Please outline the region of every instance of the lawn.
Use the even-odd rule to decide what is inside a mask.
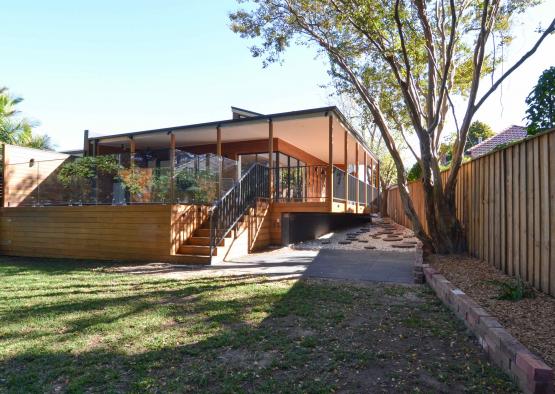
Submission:
[[[431,392],[508,392],[517,391],[505,375],[485,360],[479,347],[462,326],[426,287],[406,287],[390,285],[350,285],[342,282],[276,280],[260,277],[199,278],[187,280],[171,280],[154,276],[113,273],[108,265],[77,262],[0,258],[0,392],[254,392]]]

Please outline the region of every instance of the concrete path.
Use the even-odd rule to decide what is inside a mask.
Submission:
[[[405,283],[414,283],[414,274],[415,248],[401,250],[392,248],[391,244],[378,235],[384,225],[376,220],[374,224],[333,233],[314,241],[261,253],[256,253],[226,262],[222,262],[207,266],[189,266],[169,264],[151,264],[134,267],[123,267],[118,270],[143,274],[154,274],[169,278],[183,279],[212,276],[230,276],[263,275],[277,280],[301,277],[339,279],[353,281],[363,281]],[[394,224],[395,231],[406,239],[412,237],[408,229]],[[355,232],[357,241],[345,242],[351,235]]]
[[[413,271],[415,258],[414,253],[401,253],[390,251],[356,251],[334,250],[320,250],[303,275],[307,277],[327,278],[351,280],[384,282],[407,283],[413,283],[414,276]]]
[[[353,281],[364,281],[406,283],[413,283],[413,276],[414,252],[406,253],[391,251],[367,250],[363,251],[322,249],[318,250],[297,250],[289,248],[281,248],[273,251],[253,254],[227,262],[218,263],[208,266],[196,266],[161,263],[144,264],[136,266],[125,265],[111,270],[120,272],[156,275],[167,278],[180,279],[221,276],[250,276],[255,275],[266,276],[275,280],[299,278],[318,278],[339,279]]]
[[[271,276],[291,275],[299,277],[324,278],[360,281],[392,282],[399,283],[413,283],[413,275],[414,253],[403,253],[392,251],[372,251],[336,250],[324,249],[311,251],[287,249],[279,252],[263,253],[247,256],[222,265],[246,273],[255,271],[259,274],[265,272]]]

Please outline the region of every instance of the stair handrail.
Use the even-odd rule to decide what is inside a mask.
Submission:
[[[239,179],[232,188],[227,191],[223,196],[214,203],[210,210],[210,215],[209,219],[210,227],[210,244],[209,257],[211,262],[214,251],[217,246],[231,231],[236,225],[247,210],[255,203],[258,198],[269,198],[269,181],[268,183],[269,168],[258,163],[253,163],[243,175]]]

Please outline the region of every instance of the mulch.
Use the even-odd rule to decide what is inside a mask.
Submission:
[[[554,333],[555,321],[555,298],[535,290],[535,298],[527,298],[517,301],[497,300],[500,293],[499,286],[491,281],[510,281],[514,279],[498,270],[486,262],[467,256],[436,256],[437,261],[432,262],[432,266],[442,274],[457,287],[461,289],[489,312],[493,316],[515,337],[531,351],[537,354],[551,367],[555,367],[555,337]]]

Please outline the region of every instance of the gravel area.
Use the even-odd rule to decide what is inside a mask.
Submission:
[[[510,301],[497,299],[500,293],[499,286],[491,282],[500,281],[506,282],[514,280],[486,262],[466,256],[436,256],[438,261],[432,262],[432,266],[442,274],[456,286],[461,289],[499,320],[502,325],[527,348],[542,358],[550,367],[555,367],[555,335],[553,335],[553,327],[555,327],[555,298],[534,290],[535,298],[526,298],[519,301]]]
[[[373,218],[373,222],[365,225],[347,229],[323,235],[317,239],[303,242],[293,245],[292,248],[297,249],[312,250],[329,249],[352,250],[379,250],[413,253],[418,242],[419,242],[412,231],[387,219]],[[400,244],[404,245],[403,249],[395,246]]]

